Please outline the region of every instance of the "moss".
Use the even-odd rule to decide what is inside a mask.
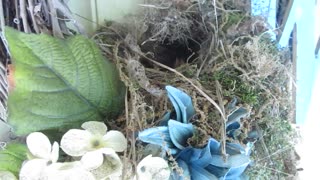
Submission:
[[[256,90],[251,86],[241,80],[240,76],[240,72],[237,71],[233,69],[229,69],[229,70],[225,69],[214,73],[201,76],[200,78],[203,84],[208,84],[209,82],[213,82],[216,80],[218,80],[222,87],[223,91],[223,96],[230,98],[230,99],[234,97],[239,97],[242,102],[248,104],[252,105],[256,105],[258,104],[259,96],[259,92]]]

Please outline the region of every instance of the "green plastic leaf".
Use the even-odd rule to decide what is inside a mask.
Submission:
[[[0,171],[8,171],[15,175],[17,178],[22,165],[23,161],[27,159],[27,148],[25,145],[21,144],[17,144],[13,143],[14,144],[9,144],[3,149],[5,150],[0,150]]]
[[[53,130],[59,129],[63,132],[71,128],[78,128],[84,121],[101,121],[106,118],[112,118],[116,115],[123,109],[125,89],[123,84],[120,80],[115,66],[104,58],[98,48],[93,41],[82,36],[73,36],[67,39],[59,39],[43,34],[39,35],[22,33],[6,27],[5,34],[13,60],[13,64],[15,68],[15,87],[9,96],[8,106],[9,110],[9,116],[8,120],[18,135],[23,135],[34,131]]]

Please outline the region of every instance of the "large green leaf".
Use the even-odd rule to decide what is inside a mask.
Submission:
[[[23,135],[34,131],[51,130],[56,130],[59,128],[62,132],[70,128],[80,127],[83,122],[92,120],[97,121],[101,121],[106,117],[111,118],[118,114],[123,107],[124,99],[124,85],[120,80],[115,66],[104,58],[94,42],[82,36],[74,36],[67,39],[59,39],[43,34],[39,35],[22,33],[10,28],[6,28],[5,34],[13,60],[15,71],[14,75],[15,83],[15,87],[9,96],[8,106],[9,108],[9,116],[8,121],[13,127],[17,135]]]
[[[14,144],[9,144],[3,149],[5,150],[0,150],[0,171],[8,171],[12,173],[18,177],[19,172],[22,165],[23,161],[27,159],[27,148],[25,145],[21,144],[17,144],[13,143]]]

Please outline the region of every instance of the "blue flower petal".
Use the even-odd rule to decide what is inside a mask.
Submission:
[[[227,161],[224,161],[222,157],[223,156],[215,155],[214,154],[211,164],[206,167],[206,168],[209,172],[214,174],[218,177],[224,177],[221,179],[235,179],[241,175],[249,164],[250,162],[250,160],[248,156],[242,154],[239,154],[235,155],[228,157]]]
[[[155,144],[160,146],[166,149],[170,148],[174,148],[174,145],[171,140],[168,127],[162,126],[159,127],[149,128],[139,132],[138,137],[140,140],[146,143]]]
[[[206,147],[202,149],[201,156],[196,163],[199,165],[204,167],[210,164],[211,160],[212,160],[212,156],[216,154],[220,154],[220,142],[216,141],[214,138],[210,138]]]
[[[247,166],[250,162],[250,158],[246,155],[242,154],[238,154],[236,155],[232,155],[228,157],[226,161],[224,161],[223,157],[220,155],[213,155],[213,156],[212,160],[210,164],[219,167],[228,168],[232,168],[243,167],[241,166],[246,165]]]
[[[175,98],[168,92],[168,96],[175,110],[176,118],[177,121],[182,122],[181,111],[179,106]]]
[[[181,151],[176,157],[176,158],[181,159],[186,162],[190,163],[198,161],[198,160],[200,156],[202,151],[200,150],[202,149],[198,149],[189,147],[190,148],[186,148]]]
[[[168,125],[168,121],[169,121],[171,115],[171,111],[167,111],[161,118],[162,119],[159,119],[160,122],[160,126],[167,126]]]
[[[225,168],[219,167],[212,165],[207,165],[209,166],[205,167],[206,170],[213,174],[217,177],[224,177],[227,173],[229,170],[229,168]]]
[[[216,176],[205,169],[199,166],[193,165],[191,165],[191,179],[194,180],[218,180],[218,178]]]
[[[168,93],[168,95],[174,106],[176,111],[178,111],[174,103],[174,99],[177,104],[180,111],[182,115],[182,120],[178,118],[178,114],[177,116],[177,120],[182,122],[184,123],[188,123],[189,119],[195,114],[195,110],[192,103],[191,97],[182,91],[178,89],[171,86],[166,86],[166,89]]]
[[[245,148],[241,145],[237,143],[227,143],[226,146],[226,153],[230,155],[242,154],[246,154],[246,152]]]
[[[228,160],[231,162],[229,162],[231,166],[230,168],[224,177],[227,180],[231,180],[236,179],[236,178],[241,176],[241,175],[245,170],[250,163],[250,160],[248,156],[242,155],[235,155],[230,157],[232,157],[232,159]]]
[[[237,135],[237,133],[236,133],[238,129],[239,129],[241,125],[239,124],[241,123],[236,121],[228,125],[227,126],[226,128],[227,136],[235,139]]]
[[[228,111],[230,111],[234,110],[235,106],[236,108],[237,98],[235,97],[230,101],[232,102],[228,103],[227,108]]]
[[[168,123],[169,134],[172,142],[178,149],[184,149],[187,143],[188,138],[192,137],[193,135],[194,129],[192,124],[186,124],[173,120],[169,120]]]
[[[240,122],[240,119],[247,116],[249,112],[247,111],[248,110],[242,107],[241,107],[237,109],[230,114],[227,118],[227,124],[226,122],[227,127],[231,124],[233,124],[235,122]]]
[[[189,167],[183,160],[179,159],[177,161],[179,167],[183,170],[182,175],[181,172],[177,172],[175,169],[174,171],[171,175],[170,179],[173,180],[181,180],[190,179],[191,175],[190,177],[190,172]]]

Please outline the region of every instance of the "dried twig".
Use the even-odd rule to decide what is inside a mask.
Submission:
[[[27,19],[26,7],[26,3],[25,0],[21,0],[19,1],[20,3],[19,2],[20,8],[20,16],[22,19],[23,26],[24,30],[25,33],[29,33],[30,31],[30,30]]]
[[[128,101],[128,88],[126,88],[125,101],[125,111],[126,123],[126,127],[130,126],[129,125],[129,116]],[[126,149],[124,152],[124,165],[128,164],[127,151]],[[127,170],[126,166],[123,166],[122,173],[124,175],[126,174],[126,170]],[[126,130],[126,137],[129,137],[129,131],[127,127]],[[125,176],[122,176],[122,180],[124,180]]]
[[[217,109],[221,115],[224,121],[226,121],[226,119],[225,115],[217,103],[208,95],[200,88],[192,82],[189,78],[185,77],[182,73],[179,72],[174,69],[160,63],[146,56],[141,52],[137,51],[133,49],[131,49],[140,55],[141,56],[153,63],[172,72],[178,75],[183,78],[183,79],[189,83],[203,96],[213,105],[217,108]]]
[[[56,10],[53,5],[53,2],[50,0],[48,2],[48,3],[50,11],[52,26],[53,35],[54,35],[55,37],[64,38],[63,34],[62,34],[58,19],[57,18],[57,14]]]
[[[33,27],[36,33],[40,33],[40,31],[37,23],[36,22],[34,14],[34,7],[33,0],[28,0],[28,6],[29,4],[28,10],[29,10],[33,25]]]
[[[224,159],[225,161],[227,157],[226,148],[226,120],[222,118],[221,119],[221,145],[222,143],[221,149],[221,153]],[[223,103],[222,94],[222,88],[219,82],[217,80],[215,81],[216,87],[216,93],[218,98],[219,104],[221,109],[225,116],[225,111]]]

